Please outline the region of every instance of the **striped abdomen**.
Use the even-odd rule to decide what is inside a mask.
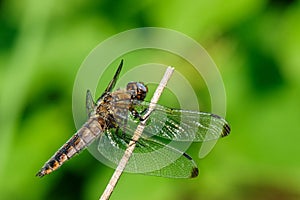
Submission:
[[[49,174],[60,167],[63,163],[71,158],[82,150],[86,148],[89,144],[95,140],[97,136],[99,136],[101,132],[102,132],[104,127],[100,125],[96,118],[90,118],[77,132],[77,133],[70,138],[52,157],[48,160],[42,168],[36,175],[37,176],[42,177],[45,175]]]

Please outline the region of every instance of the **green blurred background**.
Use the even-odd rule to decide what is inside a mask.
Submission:
[[[299,152],[300,130],[299,126],[300,112],[300,25],[300,2],[295,0],[274,0],[264,1],[260,0],[224,1],[219,0],[191,1],[139,1],[103,0],[96,1],[10,0],[0,0],[0,7],[0,181],[0,200],[31,199],[98,199],[112,175],[113,170],[101,164],[86,151],[71,160],[56,172],[41,179],[37,178],[35,174],[49,157],[76,131],[72,116],[72,90],[77,71],[87,55],[98,43],[119,32],[138,27],[155,26],[173,29],[186,34],[202,44],[215,61],[222,75],[226,89],[227,99],[227,120],[231,123],[232,131],[230,136],[219,141],[212,152],[204,160],[197,159],[197,148],[192,149],[191,153],[200,167],[200,176],[195,179],[171,179],[131,174],[123,174],[111,199],[292,199],[300,199],[300,163]],[[206,93],[203,98],[208,98]]]

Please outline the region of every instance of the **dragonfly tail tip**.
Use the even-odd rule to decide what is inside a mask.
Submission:
[[[39,171],[36,175],[36,176],[41,178],[42,177],[45,175],[42,171]]]

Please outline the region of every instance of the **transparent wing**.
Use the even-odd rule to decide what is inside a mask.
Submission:
[[[115,73],[114,77],[112,79],[109,83],[105,90],[100,97],[96,100],[97,104],[101,101],[101,100],[106,94],[110,93],[116,84],[117,81],[119,77],[119,75],[122,69],[123,65],[123,59],[122,59],[118,67],[116,72]]]
[[[105,92],[103,93],[111,92],[115,85],[118,79],[120,73],[122,69],[123,63],[123,59],[122,59],[113,78],[110,82],[105,90]]]
[[[89,118],[91,116],[95,109],[95,105],[96,106],[93,100],[93,98],[90,90],[87,90],[86,97],[86,110]]]
[[[155,109],[149,117],[145,130],[143,132],[144,137],[153,137],[176,141],[193,141],[202,142],[219,139],[221,137],[227,136],[230,132],[230,128],[227,122],[221,117],[217,115],[209,113],[194,111],[173,109],[159,105],[157,104]],[[141,102],[133,107],[137,111],[141,117],[149,107],[149,102]],[[127,130],[132,131],[139,120],[133,116],[130,116],[127,121]],[[116,118],[120,118],[119,114]]]
[[[198,176],[198,170],[197,166],[194,162],[191,157],[184,153],[176,149],[158,141],[152,140],[153,139],[140,138],[137,143],[136,147],[125,169],[126,172],[139,173],[150,175],[177,178],[192,178]],[[112,167],[116,167],[123,156],[126,148],[131,136],[127,134],[121,134],[115,129],[111,129],[101,136],[98,141],[92,144],[92,148],[96,149],[98,153],[97,157],[103,162],[103,157],[105,163]]]
[[[229,126],[224,119],[214,114],[192,111],[172,109],[158,105],[156,107],[147,120],[146,126],[141,137],[137,142],[137,145],[129,162],[126,167],[125,171],[130,172],[169,177],[185,178],[198,176],[198,168],[192,159],[187,154],[183,153],[188,147],[190,143],[186,146],[182,148],[173,144],[174,141],[182,143],[186,142],[215,140],[221,137],[229,134],[230,130]],[[113,107],[114,111],[114,118],[118,125],[118,128],[108,130],[101,136],[96,144],[96,150],[99,155],[109,166],[114,167],[118,164],[124,154],[126,148],[140,120],[138,116],[142,116],[147,110],[150,104],[146,102],[130,101],[130,99],[124,99],[115,103]],[[131,111],[127,110],[129,105],[133,105]]]

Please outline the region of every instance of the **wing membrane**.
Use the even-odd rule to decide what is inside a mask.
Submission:
[[[140,138],[137,143],[136,147],[124,171],[135,173],[141,173],[151,175],[167,177],[178,178],[190,178],[198,176],[198,170],[197,166],[194,162],[191,157],[184,153],[166,144],[148,138]],[[96,143],[98,152],[107,160],[109,161],[112,167],[117,166],[123,155],[129,141],[130,134],[123,137],[118,137],[118,133],[111,130],[102,135],[98,142]]]
[[[156,108],[150,117],[151,122],[148,126],[148,130],[155,130],[157,126],[162,129],[154,131],[155,136],[171,140],[178,141],[192,141],[203,142],[211,140],[216,140],[229,134],[230,128],[228,124],[224,119],[217,115],[209,113],[194,111],[172,109],[157,105]],[[145,132],[145,134],[152,135],[153,133]]]
[[[192,158],[180,150],[172,144],[173,141],[182,142],[204,141],[215,140],[230,133],[230,129],[226,121],[222,118],[216,115],[202,112],[173,109],[157,105],[147,120],[146,126],[141,137],[138,141],[135,149],[125,169],[126,172],[142,173],[152,175],[168,177],[185,178],[194,177],[198,175],[198,169]],[[135,111],[141,116],[145,113],[149,106],[149,102],[129,102],[130,99],[122,100],[114,103],[114,118],[118,125],[118,127],[106,131],[99,139],[96,145],[97,153],[110,163],[111,168],[117,166],[123,155],[140,120],[141,119],[128,110],[128,105],[132,104]],[[184,147],[185,151],[188,147]]]
[[[221,137],[227,136],[230,132],[230,128],[227,122],[221,117],[217,115],[209,113],[194,111],[174,109],[162,106],[157,104],[154,110],[149,117],[145,130],[143,131],[143,135],[147,137],[153,137],[153,136],[169,140],[178,141],[189,141],[202,142],[219,139]],[[127,131],[132,132],[140,121],[133,116],[129,116],[126,122]],[[144,112],[149,106],[149,102],[139,102],[133,108],[142,116]],[[118,118],[124,118],[124,116],[118,115],[118,112],[115,117]]]

